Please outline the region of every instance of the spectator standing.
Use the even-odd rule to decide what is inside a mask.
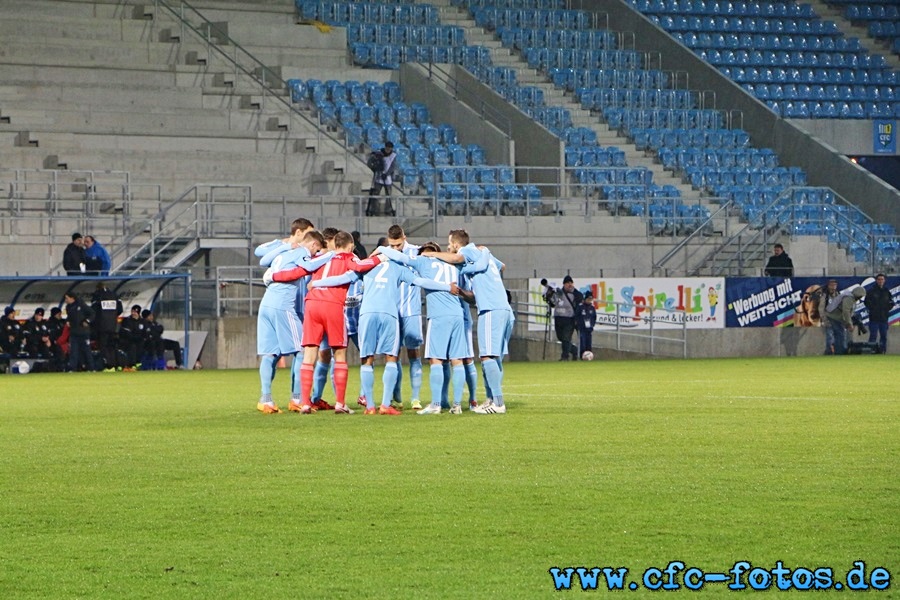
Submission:
[[[83,238],[80,233],[72,233],[72,242],[65,248],[63,256],[63,268],[66,272],[68,276],[79,276],[85,274],[87,269],[87,256],[85,251]]]
[[[580,345],[579,350],[579,356],[583,356],[586,351],[592,351],[592,335],[596,321],[596,310],[593,303],[593,294],[589,291],[584,294],[582,303],[577,306],[576,313],[576,327],[579,332]]]
[[[366,216],[376,216],[378,212],[378,198],[383,191],[387,197],[383,214],[393,216],[397,215],[392,206],[391,195],[394,174],[398,171],[397,155],[394,151],[393,142],[387,141],[380,153],[374,151],[372,155],[381,154],[381,164],[375,164],[370,158],[369,165],[373,172],[373,178],[371,186],[370,195],[366,211]]]
[[[367,258],[368,254],[366,249],[360,240],[360,231],[352,231],[351,234],[354,244],[353,254],[357,256],[359,259],[363,259]]]
[[[99,282],[96,287],[96,291],[93,296],[91,307],[95,316],[95,331],[98,349],[102,355],[106,371],[114,371],[118,366],[118,349],[117,338],[118,320],[123,311],[122,304],[115,292],[109,289],[105,282]]]
[[[879,348],[881,353],[886,353],[889,315],[894,305],[891,289],[885,287],[886,277],[883,273],[878,273],[875,278],[875,285],[867,291],[865,302],[869,315],[869,343],[875,343],[880,336]]]
[[[84,247],[86,255],[86,270],[88,275],[108,276],[111,266],[111,260],[108,251],[92,236],[88,235],[83,238]]]
[[[550,298],[554,311],[554,324],[557,337],[562,347],[560,361],[568,361],[571,354],[573,360],[578,360],[579,356],[577,347],[572,343],[571,339],[576,327],[576,309],[583,301],[583,295],[574,286],[572,276],[566,275],[563,280],[563,287],[556,290]]]
[[[769,277],[793,277],[794,267],[791,259],[784,249],[782,244],[778,243],[773,246],[773,255],[769,258],[764,271],[765,275]]]
[[[75,293],[70,291],[65,294],[64,299],[66,306],[67,320],[69,324],[69,356],[68,371],[77,373],[83,366],[89,371],[95,370],[90,345],[91,323],[94,316],[93,310],[83,301],[79,299]]]

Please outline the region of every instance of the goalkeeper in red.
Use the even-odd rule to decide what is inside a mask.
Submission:
[[[305,315],[301,344],[303,348],[303,360],[300,369],[300,383],[301,401],[298,407],[290,407],[296,412],[308,414],[314,411],[311,399],[315,364],[321,342],[327,336],[328,342],[334,352],[334,361],[333,381],[336,395],[335,414],[353,414],[345,402],[348,373],[346,350],[348,343],[344,313],[345,302],[349,283],[337,286],[313,288],[306,296]],[[363,275],[386,259],[380,256],[362,260],[353,255],[354,241],[349,232],[339,231],[334,238],[335,254],[331,261],[314,273],[311,281],[317,281],[327,277],[338,276],[352,270]],[[298,268],[276,272],[272,276],[274,282],[286,282],[301,278],[305,273]]]

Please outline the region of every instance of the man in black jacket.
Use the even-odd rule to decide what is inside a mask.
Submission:
[[[92,308],[95,315],[96,337],[98,348],[103,358],[106,371],[114,371],[119,365],[117,359],[118,348],[117,341],[118,318],[123,313],[123,306],[116,293],[108,288],[105,282],[99,282],[96,287],[96,291],[92,298]]]
[[[63,267],[68,276],[80,276],[86,273],[87,257],[83,242],[83,238],[80,233],[72,233],[72,242],[65,248],[63,256]]]
[[[21,324],[15,317],[15,310],[11,305],[4,309],[4,314],[0,321],[0,352],[7,354],[17,354],[20,348],[22,340],[21,335]]]
[[[765,275],[769,277],[785,277],[783,278],[793,277],[793,265],[792,260],[784,250],[783,244],[778,243],[773,246],[773,254],[769,259],[765,268]]]
[[[129,317],[123,319],[120,325],[119,332],[119,338],[120,346],[126,357],[126,368],[131,369],[140,368],[140,362],[144,353],[146,323],[141,316],[141,305],[134,305],[131,309]]]
[[[76,372],[83,366],[89,371],[94,371],[94,366],[90,346],[91,321],[94,317],[93,310],[77,297],[75,293],[70,291],[65,294],[64,299],[66,306],[67,320],[70,327],[70,338],[69,371]]]
[[[864,302],[869,314],[869,343],[875,343],[877,338],[880,337],[879,347],[882,354],[886,352],[889,316],[894,304],[891,290],[885,287],[886,278],[884,274],[880,273],[875,276],[875,285],[868,289]]]

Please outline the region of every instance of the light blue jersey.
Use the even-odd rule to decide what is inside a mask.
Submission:
[[[305,297],[307,276],[295,281],[289,282],[273,282],[269,284],[260,305],[286,310],[294,310],[298,315],[302,315],[302,302]],[[331,260],[333,253],[329,252],[315,258],[311,258],[308,250],[302,246],[295,249],[280,253],[275,256],[270,267],[272,271],[279,271],[302,267],[309,271],[314,271]]]
[[[383,313],[398,316],[398,308],[400,304],[401,296],[400,283],[413,284],[417,279],[416,274],[408,268],[388,260],[366,273],[363,279],[364,292],[360,310],[360,315],[372,313]],[[449,290],[449,284],[445,288]],[[417,288],[415,293],[419,293]]]
[[[254,251],[255,256],[260,257],[260,266],[266,267],[270,267],[275,257],[284,252],[291,250],[291,245],[285,242],[281,239],[276,239],[260,245]]]
[[[458,283],[460,276],[458,268],[454,265],[446,263],[435,258],[420,256],[410,257],[406,254],[389,248],[381,248],[382,253],[392,260],[410,266],[420,277],[444,284]],[[447,292],[434,290],[426,290],[426,297],[427,315],[429,319],[437,317],[463,317],[460,299]]]
[[[400,300],[398,304],[400,317],[414,317],[421,316],[421,294],[419,288],[414,285],[404,282],[400,282]],[[412,258],[418,257],[419,247],[405,242],[403,249],[400,252],[409,257]]]
[[[461,270],[468,277],[475,295],[476,305],[479,313],[491,310],[511,310],[507,297],[506,290],[501,277],[500,268],[501,263],[495,259],[488,249],[479,250],[474,244],[471,243],[459,250],[468,263]]]

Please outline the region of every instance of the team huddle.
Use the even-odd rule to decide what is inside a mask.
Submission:
[[[264,279],[267,289],[260,304],[257,331],[261,393],[257,409],[267,415],[282,412],[272,398],[272,384],[280,358],[292,355],[289,411],[304,414],[333,409],[336,414],[353,414],[346,401],[348,374],[346,351],[351,340],[358,348],[361,357],[359,402],[366,415],[402,415],[400,349],[407,348],[411,394],[410,406],[420,414],[462,413],[464,392],[468,391],[467,407],[475,414],[505,414],[502,386],[503,376],[502,359],[508,352],[514,317],[501,276],[502,265],[487,248],[474,245],[464,230],[450,231],[446,252],[434,241],[418,247],[409,243],[402,228],[396,224],[388,230],[387,245],[377,248],[367,259],[354,255],[354,240],[350,233],[333,229],[316,231],[310,221],[300,218],[292,223],[290,236],[260,245],[255,252],[266,271]],[[478,348],[487,400],[479,405],[476,400],[477,379],[470,307],[478,309]],[[429,365],[430,403],[423,407],[419,395],[424,378],[420,349],[423,344]],[[381,402],[376,408],[374,363],[377,356],[384,357]],[[334,406],[321,398],[330,372],[335,398]],[[425,292],[427,330],[423,337],[421,291]]]

